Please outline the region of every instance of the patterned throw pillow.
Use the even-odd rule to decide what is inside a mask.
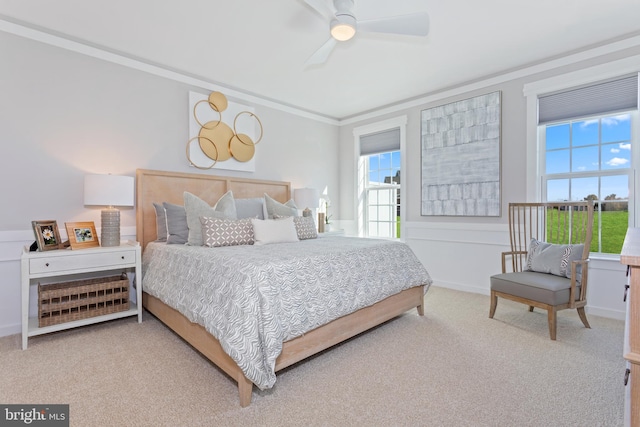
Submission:
[[[314,239],[318,237],[316,226],[314,221],[312,217],[303,217],[297,216],[292,218],[293,220],[297,234],[298,240]],[[280,219],[287,218],[286,216],[274,215],[274,219]]]
[[[532,239],[527,256],[527,269],[531,271],[547,273],[564,277],[571,278],[571,263],[572,261],[581,259],[584,247],[584,244],[568,245],[564,245],[552,244]],[[580,280],[580,271],[577,271],[578,276],[577,280]]]
[[[312,217],[294,217],[293,219],[294,223],[297,233],[299,239],[302,240],[310,239],[314,239],[318,237],[316,226],[314,221]]]
[[[532,271],[533,271],[532,264],[533,259],[538,247],[542,242],[538,241],[537,239],[533,238],[531,241],[529,245],[527,257],[527,270]]]
[[[252,224],[250,218],[238,219],[237,220],[208,217],[201,217],[203,240],[205,246],[214,247],[241,245],[254,245],[254,233]]]

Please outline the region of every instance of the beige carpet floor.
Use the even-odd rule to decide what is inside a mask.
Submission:
[[[240,409],[235,383],[146,312],[142,325],[129,318],[29,339],[29,350],[20,350],[20,335],[0,338],[0,403],[40,404],[69,403],[71,426],[454,426],[622,426],[623,414],[623,322],[589,315],[592,329],[585,329],[573,309],[558,313],[558,341],[548,339],[546,312],[529,313],[526,306],[501,300],[494,319],[488,319],[489,297],[433,287],[427,294],[425,316],[420,317],[413,311],[281,372],[274,388],[264,391],[254,389],[252,405]]]

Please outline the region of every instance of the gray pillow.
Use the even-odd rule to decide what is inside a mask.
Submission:
[[[156,241],[165,242],[167,241],[167,226],[165,209],[163,205],[159,203],[153,203],[155,210],[156,216],[156,220],[157,236]]]
[[[235,205],[237,217],[238,219],[245,218],[252,218],[265,219],[265,214],[266,210],[264,198],[245,198],[243,199],[235,199]]]
[[[265,193],[264,196],[268,217],[270,219],[274,218],[274,215],[287,216],[298,216],[298,210],[295,203],[292,198],[284,204],[277,201]]]
[[[529,248],[527,259],[527,269],[531,271],[547,273],[564,277],[571,278],[571,263],[572,261],[581,259],[584,248],[584,244],[570,245],[561,245],[541,242],[536,239],[532,239]],[[579,270],[576,280],[580,280],[581,273]]]
[[[233,197],[231,192],[227,193],[220,198],[213,208],[208,203],[196,196],[188,192],[184,192],[184,206],[186,213],[186,218],[188,229],[188,235],[187,244],[193,246],[200,246],[204,245],[202,224],[199,217],[208,217],[224,219],[235,219],[235,203],[230,203],[229,199],[233,202]]]
[[[235,219],[237,218],[234,196],[231,190],[230,190],[222,196],[221,196],[214,206],[214,209],[218,212],[222,212],[226,218]]]
[[[163,206],[165,210],[167,227],[167,244],[185,244],[188,239],[188,228],[185,207],[165,202],[164,201]]]

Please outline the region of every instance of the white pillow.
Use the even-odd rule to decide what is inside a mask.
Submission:
[[[255,245],[264,245],[274,243],[278,243],[295,242],[299,241],[292,216],[287,218],[275,220],[268,220],[251,219],[252,224],[253,226]]]
[[[294,225],[296,229],[298,238],[299,240],[314,239],[318,237],[317,230],[315,223],[312,217],[294,216],[293,219]],[[287,216],[274,215],[274,219],[282,219],[287,218]]]

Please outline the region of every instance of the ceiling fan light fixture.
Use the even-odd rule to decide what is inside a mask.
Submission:
[[[356,21],[354,17],[349,15],[340,15],[336,17],[338,18],[331,21],[331,28],[330,33],[333,38],[339,41],[346,41],[350,39],[355,35],[356,31]]]

